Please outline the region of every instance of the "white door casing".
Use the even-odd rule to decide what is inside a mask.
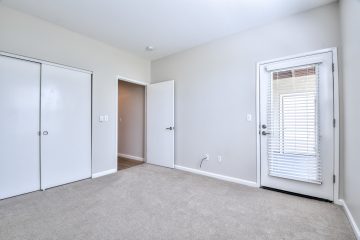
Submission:
[[[170,168],[174,168],[174,139],[175,135],[174,110],[174,81],[172,80],[148,85],[147,90],[147,159],[147,163],[153,164]]]
[[[261,125],[268,125],[269,95],[269,85],[272,80],[271,75],[272,72],[295,68],[308,65],[313,65],[317,67],[318,81],[318,103],[319,117],[318,121],[319,129],[319,150],[321,173],[322,177],[320,183],[314,183],[290,179],[283,177],[273,176],[269,174],[268,143],[269,135],[260,135],[260,160],[261,168],[260,185],[311,196],[330,200],[334,200],[334,186],[333,182],[334,166],[334,129],[333,125],[334,113],[334,92],[332,52],[326,52],[305,56],[265,63],[259,65],[259,71],[260,81],[259,85],[260,99],[260,132],[268,129],[261,129]],[[270,135],[273,134],[271,130],[269,130]],[[282,117],[286,116],[283,113]]]
[[[43,64],[42,69],[41,100],[41,188],[44,189],[76,181],[91,177],[91,74],[83,72],[51,65]]]
[[[0,56],[0,107],[1,111],[0,124],[1,128],[0,141],[0,199],[6,198],[25,193],[35,191],[40,189],[40,173],[39,138],[40,98],[40,64],[33,62],[5,56]]]

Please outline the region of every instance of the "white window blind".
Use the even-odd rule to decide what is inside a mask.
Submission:
[[[269,85],[267,115],[268,122],[267,126],[269,134],[268,137],[268,151],[269,175],[273,176],[302,181],[321,184],[322,178],[319,145],[319,112],[318,101],[319,93],[318,82],[319,78],[317,65],[310,65],[301,67],[271,72],[271,80]]]

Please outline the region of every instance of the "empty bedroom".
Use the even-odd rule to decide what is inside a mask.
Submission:
[[[0,0],[0,240],[71,240],[164,239],[305,240],[360,240],[360,146],[355,138],[359,135],[360,109],[360,84],[358,71],[360,67],[360,0],[354,0],[125,0],[121,1],[79,0]]]

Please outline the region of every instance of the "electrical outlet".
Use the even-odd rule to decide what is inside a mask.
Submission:
[[[222,156],[220,155],[218,155],[218,162],[221,163],[222,161]]]

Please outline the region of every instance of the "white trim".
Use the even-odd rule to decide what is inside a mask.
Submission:
[[[333,76],[334,78],[334,117],[336,120],[336,125],[334,131],[334,172],[336,179],[334,186],[334,204],[340,204],[339,196],[339,192],[340,184],[339,186],[340,172],[340,153],[339,146],[340,148],[339,139],[340,134],[339,125],[339,87],[338,66],[337,49],[335,46],[334,48],[330,48],[299,54],[258,62],[256,71],[257,75],[256,80],[256,100],[257,128],[256,132],[257,138],[257,186],[260,187],[261,185],[261,163],[260,144],[261,146],[260,137],[260,132],[261,128],[260,124],[260,66],[266,64],[279,62],[280,61],[303,57],[310,56],[318,54],[330,52],[332,53],[334,68]]]
[[[43,60],[25,56],[20,55],[16,54],[8,53],[9,52],[0,51],[0,55],[19,59],[29,61],[38,63],[43,64],[59,67],[67,69],[81,72],[91,74],[93,74],[93,72],[85,69],[77,68],[65,65]]]
[[[241,179],[227,176],[222,175],[204,171],[196,169],[185,167],[179,165],[175,165],[175,169],[176,169],[192,173],[210,177],[226,181],[240,184],[252,187],[257,187],[257,183],[255,182]]]
[[[92,174],[92,178],[96,178],[111,174],[116,173],[117,171],[117,169],[110,169],[108,170]]]
[[[339,195],[340,183],[339,185],[340,179],[340,105],[339,100],[340,102],[339,91],[339,82],[338,63],[338,59],[337,48],[332,48],[333,59],[334,69],[333,75],[334,81],[334,107],[334,118],[336,122],[335,121],[334,138],[335,142],[334,143],[335,148],[334,149],[334,174],[336,178],[336,180],[334,186],[334,203],[339,204],[340,197]]]
[[[360,240],[360,230],[355,221],[346,203],[343,199],[339,199],[339,205],[342,205],[346,214],[347,217],[351,225],[355,235],[355,237],[358,239],[356,240]]]
[[[257,179],[256,181],[257,187],[260,187],[261,179],[261,142],[260,133],[261,129],[260,116],[260,67],[260,63],[257,64],[256,75],[256,88],[255,92],[256,114],[256,145],[257,143],[256,152],[257,172]]]
[[[313,56],[309,57],[309,56],[305,59],[307,60],[301,59],[296,59],[296,58],[291,61],[282,62],[278,62],[266,64],[266,68],[265,66],[266,71],[272,71],[276,70],[287,69],[296,66],[301,66],[313,64],[318,64],[323,63],[324,60],[323,57],[319,56]]]
[[[324,53],[337,51],[335,50],[338,48],[334,47],[332,48],[328,48],[315,51],[308,52],[296,54],[288,56],[277,58],[276,58],[269,60],[261,61],[256,64],[258,65],[262,65],[270,63],[273,63],[281,61],[286,60],[303,57],[308,56],[316,55],[319,54]]]
[[[117,79],[121,81],[123,81],[136,84],[138,85],[147,86],[149,83],[137,80],[136,80],[129,78],[118,75]]]
[[[118,108],[119,96],[118,87],[119,81],[122,81],[132,83],[139,85],[144,86],[145,90],[144,102],[145,106],[144,119],[145,122],[144,127],[144,157],[142,161],[146,162],[147,150],[147,144],[146,139],[147,139],[146,135],[147,129],[147,86],[150,84],[145,82],[137,80],[118,75],[116,79],[116,106],[116,121],[115,128],[116,126],[115,133],[115,150],[116,148],[115,157],[116,165],[118,168],[118,163],[117,158],[119,153],[118,152],[118,113],[119,115]]]
[[[138,161],[142,161],[143,163],[144,159],[143,157],[139,157],[131,155],[124,154],[120,153],[118,153],[118,157],[121,157],[129,159]]]

